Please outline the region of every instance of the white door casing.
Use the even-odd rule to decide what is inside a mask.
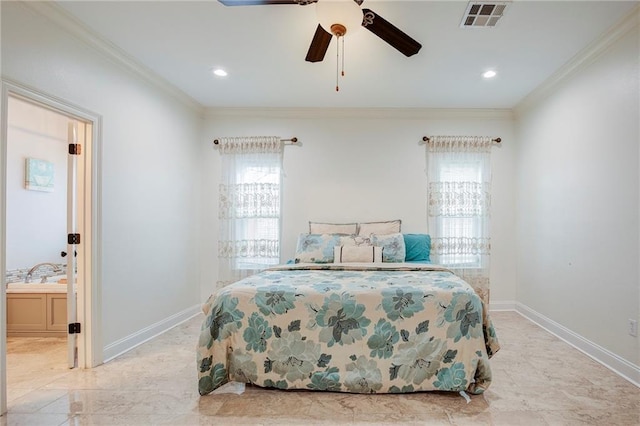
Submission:
[[[10,96],[19,98],[62,114],[77,122],[75,138],[82,146],[82,160],[70,159],[68,163],[75,162],[75,197],[79,209],[71,209],[74,213],[74,227],[81,236],[81,244],[68,246],[68,258],[72,258],[71,278],[68,274],[68,282],[73,287],[74,279],[79,283],[76,287],[77,299],[77,309],[73,309],[73,313],[77,313],[76,321],[81,323],[81,333],[73,335],[73,340],[77,341],[77,362],[75,358],[75,343],[73,364],[80,368],[90,368],[102,363],[102,349],[101,344],[99,275],[100,267],[99,244],[100,220],[98,207],[100,203],[100,187],[99,182],[101,117],[94,113],[38,91],[8,80],[2,80],[0,143],[0,245],[0,290],[0,414],[5,414],[7,410],[6,375],[6,290],[5,286],[6,276],[6,171],[8,100]],[[76,261],[78,273],[76,277],[73,276]],[[77,260],[74,254],[74,250],[78,252]],[[69,367],[73,366],[69,357]],[[71,353],[71,342],[69,348]]]

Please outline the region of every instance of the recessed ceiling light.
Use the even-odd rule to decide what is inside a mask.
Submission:
[[[213,72],[216,76],[223,77],[227,76],[228,74],[226,71],[220,68],[217,68],[213,70]]]
[[[498,74],[496,72],[492,70],[489,70],[485,72],[481,75],[486,79],[489,79],[494,77]]]

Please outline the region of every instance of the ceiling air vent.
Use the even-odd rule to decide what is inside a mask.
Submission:
[[[464,28],[481,27],[495,27],[498,22],[503,16],[508,3],[509,2],[470,2],[467,7],[460,26]]]

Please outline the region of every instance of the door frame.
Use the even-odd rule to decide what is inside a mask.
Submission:
[[[83,178],[86,183],[83,194],[84,204],[84,216],[82,233],[82,243],[76,248],[83,251],[83,255],[79,256],[86,280],[78,291],[78,320],[82,325],[82,330],[78,338],[78,368],[91,368],[101,364],[103,358],[101,312],[101,197],[101,129],[102,117],[98,114],[14,81],[2,78],[2,89],[0,103],[1,122],[0,133],[0,219],[0,285],[0,351],[0,415],[4,415],[7,409],[6,364],[6,285],[6,229],[7,134],[8,100],[10,96],[20,98],[57,112],[88,123],[91,128],[91,133],[85,145],[85,172]]]

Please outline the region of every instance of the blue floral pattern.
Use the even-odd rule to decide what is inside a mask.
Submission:
[[[395,234],[382,235],[372,234],[371,237],[371,243],[375,246],[383,247],[382,258],[383,262],[400,263],[405,262],[406,252],[406,248],[404,238],[400,232]]]
[[[296,249],[295,262],[312,263],[332,263],[334,260],[334,247],[344,245],[356,245],[357,241],[349,235],[337,234],[300,234],[298,240]]]
[[[322,328],[319,333],[321,341],[325,343],[330,347],[337,343],[341,345],[347,344],[353,344],[356,340],[361,340],[367,332],[367,327],[370,323],[369,319],[363,316],[365,309],[364,305],[356,303],[355,299],[348,294],[344,293],[340,295],[333,293],[329,297],[325,298],[324,303],[317,313],[316,318],[316,323]]]
[[[423,298],[423,293],[419,289],[407,288],[397,288],[382,289],[382,294],[383,298],[382,302],[382,306],[388,317],[391,321],[395,321],[400,318],[410,318],[416,313],[424,309]]]
[[[211,296],[202,308],[206,314],[198,341],[197,367],[199,392],[204,395],[231,380],[282,389],[304,389],[361,393],[399,393],[435,390],[481,393],[492,383],[489,358],[500,349],[495,330],[480,298],[468,284],[451,273],[435,266],[402,264],[370,266],[308,265],[295,264],[270,269],[223,288]]]
[[[281,315],[286,313],[295,307],[295,299],[296,297],[295,288],[294,288],[283,285],[281,286],[272,286],[265,290],[260,289],[256,292],[255,299],[255,303],[263,315]]]

